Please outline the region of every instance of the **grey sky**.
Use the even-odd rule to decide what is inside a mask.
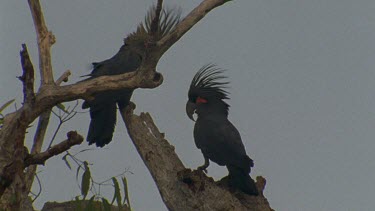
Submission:
[[[231,82],[230,119],[240,131],[248,153],[256,163],[251,176],[262,175],[267,179],[266,195],[272,207],[279,211],[290,211],[373,210],[375,190],[374,174],[375,102],[374,94],[375,64],[375,0],[317,0],[313,1],[303,0],[237,0],[229,3],[213,11],[191,30],[163,57],[158,66],[165,78],[163,85],[154,90],[136,90],[133,99],[137,106],[137,112],[146,111],[151,113],[159,129],[163,132],[187,167],[194,168],[203,163],[203,157],[194,144],[192,137],[193,123],[186,116],[184,110],[188,86],[192,77],[201,66],[209,62],[214,62],[226,69]],[[125,35],[135,29],[138,22],[142,20],[146,10],[155,1],[125,0],[100,1],[96,0],[64,1],[51,0],[42,2],[47,23],[56,36],[57,42],[52,48],[55,79],[67,69],[73,70],[70,83],[80,80],[78,76],[89,73],[91,62],[107,59],[117,52]],[[122,121],[118,121],[114,140],[107,148],[83,153],[80,157],[94,163],[92,167],[94,177],[99,181],[122,172],[126,167],[135,174],[127,174],[132,204],[135,210],[166,210],[151,177],[131,143]],[[19,106],[22,98],[22,87],[16,76],[21,75],[19,53],[22,43],[27,43],[35,68],[38,63],[35,33],[27,1],[1,1],[0,6],[0,61],[2,65],[0,83],[0,105],[16,96]],[[59,156],[48,161],[46,167],[41,167],[39,175],[43,183],[43,193],[36,203],[38,209],[46,200],[68,200],[79,193],[75,180],[75,172],[68,170]],[[64,139],[67,131],[76,130],[86,136],[90,114],[84,113],[76,116],[73,120],[64,126],[58,140]],[[189,11],[201,1],[164,1],[169,5],[180,5],[185,13]],[[208,170],[208,175],[220,178],[226,174],[226,169],[212,164]],[[55,117],[49,129],[55,130]],[[86,144],[72,151],[88,148]],[[108,190],[108,198],[112,198],[112,190]]]

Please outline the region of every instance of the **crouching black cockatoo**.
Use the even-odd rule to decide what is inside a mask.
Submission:
[[[116,54],[111,58],[101,62],[93,63],[93,69],[90,75],[89,79],[107,75],[116,75],[136,71],[141,64],[147,50],[147,46],[150,41],[156,42],[172,31],[179,22],[181,13],[180,9],[162,9],[159,18],[156,31],[151,26],[156,13],[156,8],[154,5],[148,12],[146,16],[145,21],[138,26],[136,31],[130,34],[124,39],[124,43]],[[94,143],[99,147],[102,147],[110,142],[112,138],[116,122],[117,111],[117,105],[121,109],[127,106],[134,90],[132,89],[123,89],[119,90],[101,92],[95,95],[93,100],[85,101],[82,106],[83,109],[90,108],[90,114],[91,120],[88,132],[87,139],[90,145]]]
[[[209,159],[219,165],[227,167],[229,174],[227,178],[229,186],[239,190],[250,195],[258,195],[258,191],[253,180],[250,176],[251,167],[253,167],[253,160],[247,155],[239,133],[235,127],[228,119],[228,112],[229,106],[223,99],[228,99],[228,92],[224,89],[228,82],[222,82],[221,79],[227,78],[222,75],[223,70],[211,64],[202,67],[196,74],[192,80],[188,94],[188,101],[186,105],[186,112],[189,118],[194,121],[193,113],[197,113],[197,119],[194,128],[194,137],[196,146],[202,151],[205,161],[204,165],[197,168],[204,171],[209,165]]]

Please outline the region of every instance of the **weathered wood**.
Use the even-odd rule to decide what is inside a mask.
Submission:
[[[52,109],[47,109],[49,110],[45,111],[39,116],[38,125],[34,136],[33,145],[30,152],[31,155],[37,154],[41,152],[42,146],[44,142],[45,135],[47,130],[50,118],[51,113]],[[25,173],[25,186],[26,184],[25,194],[30,192],[31,191],[32,183],[33,183],[37,168],[37,165],[33,165],[28,167]],[[67,82],[70,75],[71,75],[71,71],[67,70],[56,80],[56,84],[59,85],[63,82]]]
[[[48,149],[44,152],[39,153],[30,155],[27,156],[24,161],[24,166],[27,167],[30,165],[34,165],[38,164],[41,165],[45,165],[46,160],[47,160],[52,157],[64,152],[70,149],[72,146],[81,144],[83,142],[84,138],[75,131],[71,131],[67,133],[68,139],[63,141],[58,144],[55,145]]]
[[[262,194],[259,196],[251,196],[238,192],[232,193],[216,184],[213,179],[208,177],[202,171],[193,171],[186,169],[174,150],[174,147],[168,143],[163,134],[158,130],[149,113],[142,113],[138,115],[133,114],[134,104],[130,104],[127,108],[122,110],[121,113],[129,134],[138,152],[151,174],[158,188],[164,202],[169,210],[182,210],[186,211],[193,210],[211,211],[218,210],[228,210],[271,211],[271,209],[266,198]],[[264,180],[258,179],[261,183],[265,184]],[[263,192],[264,185],[258,192]],[[262,184],[258,184],[257,187],[262,187]]]
[[[41,79],[41,86],[48,84],[54,84],[52,65],[51,58],[51,46],[56,42],[55,37],[48,29],[45,23],[43,12],[40,4],[39,0],[28,0],[28,2],[34,23],[35,28],[37,36],[39,55],[39,63]]]
[[[41,211],[75,211],[80,210],[76,207],[81,207],[83,211],[89,205],[90,201],[89,200],[85,200],[83,201],[78,201],[80,202],[75,201],[59,202],[49,202],[45,203]],[[101,201],[92,201],[92,207],[94,207],[94,210],[104,210],[104,208]],[[112,205],[110,205],[112,211],[130,211],[129,207],[123,206],[122,207],[122,208]]]
[[[198,22],[213,9],[224,4],[225,3],[229,2],[231,0],[205,0],[188,14],[177,26],[175,30],[171,33],[163,38],[159,41],[158,40],[157,47],[159,48],[160,52],[164,53],[187,32]]]
[[[24,101],[24,103],[28,102],[31,103],[33,102],[35,98],[34,87],[34,70],[33,65],[30,59],[26,44],[22,44],[22,50],[20,53],[22,69],[23,69],[23,75],[19,77],[18,78],[22,81],[23,85]]]
[[[213,9],[229,1],[227,0],[205,0],[191,12],[179,23],[174,31],[160,40],[150,48],[143,62],[136,72],[112,76],[104,76],[70,85],[60,86],[54,82],[51,60],[51,47],[55,42],[55,36],[47,29],[39,0],[28,0],[37,35],[41,81],[41,85],[35,97],[31,94],[30,83],[24,85],[25,102],[18,110],[5,116],[0,133],[0,210],[23,210],[22,202],[27,200],[27,195],[23,193],[30,188],[31,184],[29,178],[31,174],[36,169],[31,169],[26,180],[24,171],[25,163],[25,151],[24,144],[26,129],[38,117],[43,114],[40,132],[35,138],[38,142],[32,154],[33,158],[41,158],[28,163],[42,163],[49,157],[54,154],[50,152],[39,154],[41,145],[49,119],[49,111],[57,104],[78,99],[90,99],[98,92],[128,88],[154,88],[163,83],[163,76],[156,72],[156,66],[159,60],[167,50],[208,13]],[[267,201],[264,197],[244,197],[249,204],[243,203],[241,198],[220,187],[210,178],[199,172],[186,170],[174,151],[174,147],[170,145],[154,124],[149,114],[133,115],[131,110],[127,112],[122,111],[130,135],[138,151],[151,173],[157,185],[165,203],[170,210],[270,210]],[[61,152],[57,149],[54,153]]]

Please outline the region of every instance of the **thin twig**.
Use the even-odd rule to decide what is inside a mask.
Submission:
[[[38,175],[36,173],[35,176],[37,180],[39,187],[39,191],[38,192],[32,201],[33,202],[39,197],[42,191],[42,188],[40,179]]]
[[[33,154],[40,153],[42,147],[49,122],[50,116],[52,109],[48,109],[48,110],[44,112],[40,115],[36,132],[35,132],[33,144],[30,154]],[[25,174],[25,178],[26,190],[30,191],[33,183],[37,168],[37,165],[33,165],[28,167]],[[69,70],[63,73],[56,82],[57,85],[59,85],[63,82],[66,82],[71,73]]]
[[[51,140],[49,146],[48,144],[48,149],[50,149],[57,134],[60,129],[63,122],[62,122],[60,118],[60,121],[57,127],[58,128],[56,128]],[[52,112],[56,115],[53,111]]]
[[[95,185],[99,185],[98,186],[99,191],[97,192],[96,193],[96,188],[92,185],[92,189],[93,187],[95,191],[94,194],[96,195],[100,195],[101,186],[110,186],[114,187],[115,186],[111,183],[107,183],[113,179],[111,178],[123,176],[127,173],[129,173],[133,174],[132,172],[127,169],[126,169],[121,173],[108,179],[101,182],[97,182],[93,180],[93,177],[91,180],[92,184],[97,184]]]
[[[78,100],[77,99],[76,103],[70,111],[68,106],[68,111],[64,111],[64,112],[62,115],[60,109],[58,110],[59,114],[58,115],[55,111],[51,110],[52,113],[59,119],[59,123],[53,135],[49,145],[48,148],[48,149],[51,148],[52,145],[54,140],[55,140],[56,136],[60,129],[62,125],[66,122],[67,122],[74,117],[77,113],[75,110],[77,108],[78,104]]]
[[[157,43],[160,48],[154,48],[149,59],[142,64],[138,71],[132,73],[113,76],[104,76],[94,79],[66,86],[58,86],[54,85],[50,48],[55,41],[55,37],[47,28],[44,19],[40,3],[38,0],[28,0],[36,31],[38,41],[40,72],[42,85],[39,89],[32,106],[23,106],[15,112],[8,115],[3,119],[6,124],[0,132],[2,146],[9,146],[17,152],[18,148],[24,145],[26,127],[44,112],[48,112],[52,107],[60,103],[81,98],[90,98],[96,93],[103,91],[114,90],[125,88],[155,88],[161,84],[164,77],[156,75],[155,70],[157,63],[163,54],[189,30],[194,25],[208,13],[212,9],[228,1],[226,0],[206,0],[189,14],[176,28],[173,32],[169,34]],[[17,178],[18,172],[21,172],[18,167],[24,165],[20,165],[15,169],[19,170],[8,174],[9,178]],[[19,161],[17,157],[13,157],[5,161],[4,163],[15,161]],[[0,185],[1,190],[8,187]],[[1,153],[6,153],[6,151],[0,148]]]

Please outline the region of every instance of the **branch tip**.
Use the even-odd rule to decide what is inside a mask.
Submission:
[[[56,81],[56,84],[59,85],[63,82],[68,82],[69,76],[71,75],[71,71],[70,70],[66,70]]]
[[[46,161],[47,160],[52,157],[62,153],[71,148],[72,146],[81,144],[83,142],[84,138],[79,134],[75,131],[71,131],[67,133],[67,135],[68,139],[60,143],[53,146],[44,152],[33,154],[27,157],[24,161],[24,166],[27,167],[31,165],[36,165],[36,164],[40,165],[44,165]]]

